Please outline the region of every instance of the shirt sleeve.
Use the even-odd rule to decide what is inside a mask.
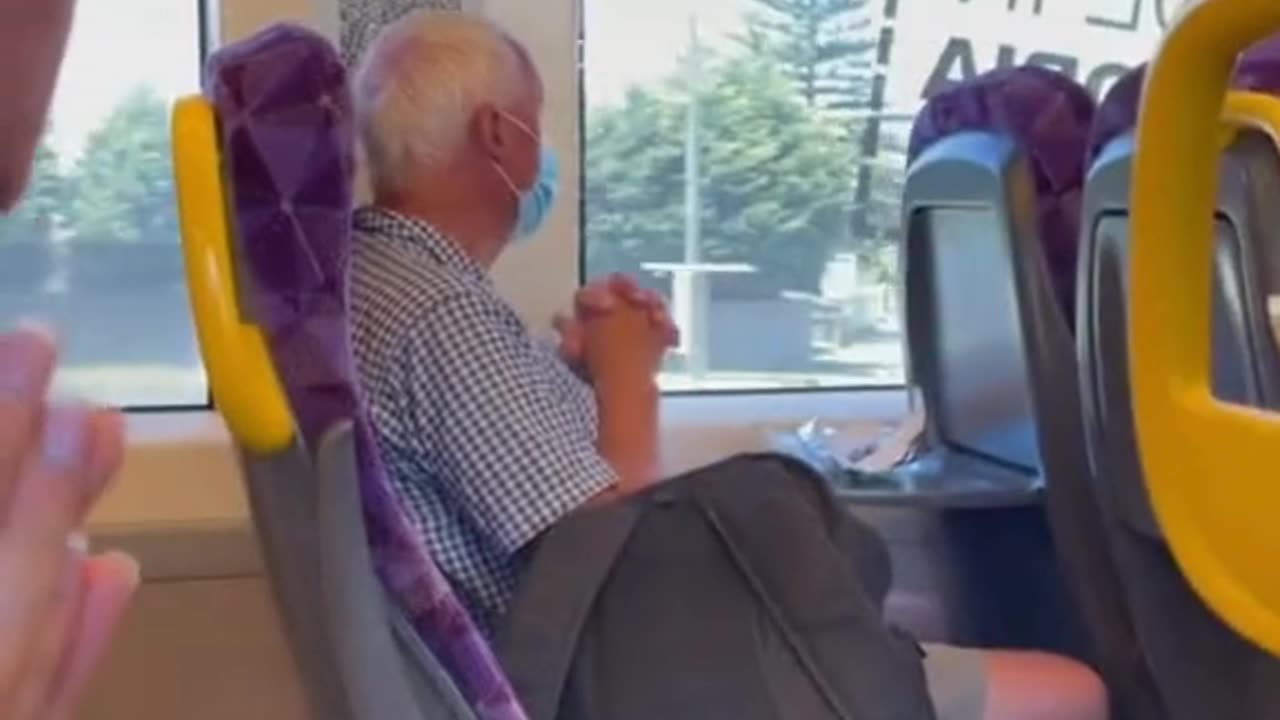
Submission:
[[[459,294],[428,307],[409,328],[395,357],[405,395],[403,408],[421,451],[436,471],[435,478],[479,527],[490,533],[506,551],[515,553],[564,516],[618,482],[617,474],[597,452],[595,430],[576,393],[566,392],[551,359],[539,352],[533,340],[482,298]]]

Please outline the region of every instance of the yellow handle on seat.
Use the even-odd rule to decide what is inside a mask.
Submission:
[[[1276,0],[1204,0],[1189,4],[1169,32],[1150,68],[1138,124],[1132,191],[1132,231],[1130,365],[1139,450],[1154,509],[1176,560],[1197,592],[1232,627],[1271,652],[1280,654],[1280,416],[1223,403],[1213,398],[1210,382],[1210,293],[1212,230],[1218,175],[1218,131],[1228,81],[1239,52],[1280,28],[1280,3]]]
[[[1227,93],[1222,112],[1222,119],[1236,130],[1250,128],[1266,133],[1277,146],[1277,151],[1280,152],[1280,103],[1280,97],[1265,93],[1238,91],[1232,91]]]
[[[216,408],[225,420],[236,442],[250,451],[263,454],[282,450],[290,445],[294,434],[292,416],[259,328],[242,321],[238,308],[230,241],[227,197],[224,191],[215,115],[205,98],[195,96],[178,100],[172,116],[172,144],[177,200],[187,282],[198,340]]]

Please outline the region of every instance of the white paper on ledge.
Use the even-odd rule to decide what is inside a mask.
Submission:
[[[860,472],[880,472],[888,470],[906,461],[915,449],[924,429],[924,413],[919,409],[904,417],[903,421],[878,438],[861,453],[845,455],[852,459],[852,468]]]

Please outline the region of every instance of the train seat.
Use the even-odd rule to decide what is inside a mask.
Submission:
[[[949,494],[961,493],[971,469],[975,474],[973,491],[986,503],[993,502],[993,490],[1007,484],[1013,503],[1042,490],[1042,447],[1034,416],[1035,392],[1058,392],[1056,380],[1073,375],[1073,363],[1056,351],[1071,345],[1064,291],[1073,278],[1084,131],[1092,120],[1093,103],[1083,90],[1051,71],[1027,67],[992,72],[933,97],[920,113],[912,132],[903,204],[904,243],[901,251],[909,367],[927,407],[926,436],[932,455],[903,469],[914,475],[944,464],[948,469],[936,478]]]
[[[1169,718],[1252,718],[1280,716],[1280,662],[1235,634],[1203,604],[1179,570],[1163,538],[1147,494],[1136,439],[1129,379],[1128,322],[1130,182],[1135,150],[1134,134],[1145,70],[1139,67],[1119,81],[1102,104],[1092,138],[1082,223],[1078,348],[1089,450],[1100,504],[1109,524],[1113,548],[1143,652]],[[1223,125],[1225,142],[1221,158],[1211,278],[1210,354],[1213,393],[1224,401],[1273,409],[1280,400],[1280,367],[1266,312],[1266,295],[1277,287],[1273,260],[1280,248],[1280,208],[1273,201],[1280,189],[1280,154],[1271,136],[1231,110],[1241,96],[1229,95]],[[1272,94],[1280,89],[1280,64],[1270,57],[1277,49],[1273,43],[1241,58],[1235,86]]]
[[[1044,509],[1034,507],[1040,534],[1023,532],[1018,541],[1038,536],[1044,548],[1039,557],[1016,556],[1023,565],[1039,565],[1051,590],[1035,602],[1070,597],[1057,615],[1085,627],[1092,646],[1062,648],[1092,660],[1114,693],[1132,704],[1142,695],[1141,668],[1132,665],[1136,642],[1094,497],[1084,438],[1072,328],[1078,226],[1087,136],[1096,109],[1088,93],[1065,76],[1038,67],[999,69],[937,95],[926,104],[913,127],[903,205],[905,231],[902,252],[908,358],[912,380],[921,390],[927,415],[923,456],[896,471],[902,484],[936,496],[938,504],[946,506],[1017,504],[1044,501]],[[1026,607],[1003,610],[1002,623]],[[979,521],[989,532],[992,516]]]
[[[207,63],[205,96],[185,99],[174,109],[175,157],[185,257],[198,334],[216,404],[240,447],[250,500],[280,613],[317,719],[430,718],[521,720],[525,715],[490,648],[461,605],[397,503],[373,446],[354,371],[347,327],[347,266],[354,179],[355,135],[345,68],[327,39],[300,27],[283,23],[216,52]]]

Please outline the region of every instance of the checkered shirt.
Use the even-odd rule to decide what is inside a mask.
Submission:
[[[499,295],[484,271],[457,246],[424,222],[380,208],[363,208],[356,212],[350,300],[356,362],[382,458],[398,494],[438,562],[478,624],[490,634],[506,608],[523,568],[520,550],[565,515],[616,482],[615,473],[596,450],[597,418],[593,393],[551,349],[535,340],[512,308]]]

